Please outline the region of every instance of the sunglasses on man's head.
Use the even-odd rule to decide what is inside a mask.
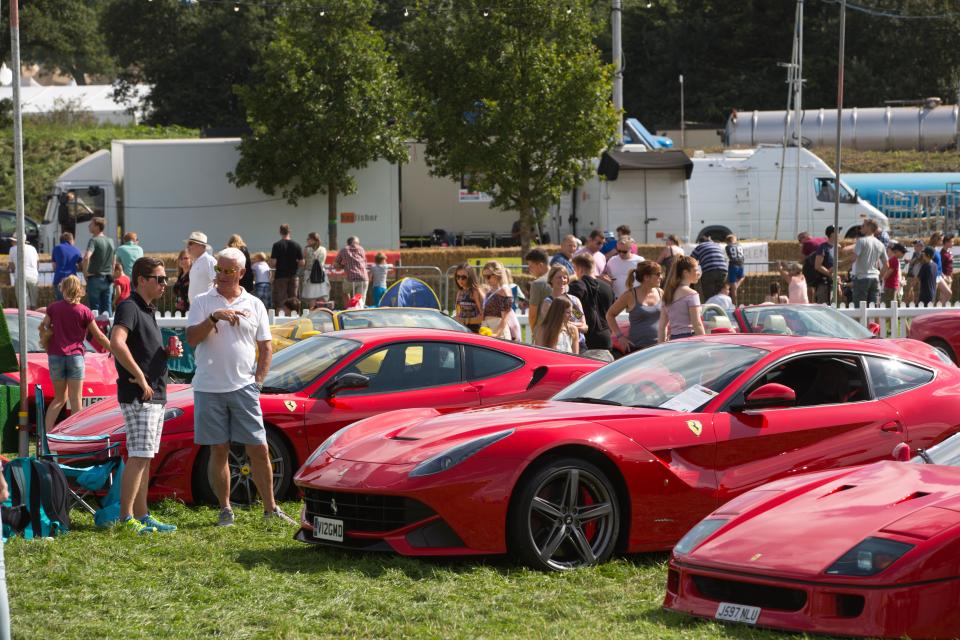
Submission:
[[[215,266],[214,268],[217,273],[223,273],[227,275],[232,275],[237,274],[241,269],[237,267],[229,268],[222,268],[219,266]]]
[[[167,275],[149,275],[147,276],[141,276],[148,279],[155,279],[159,285],[167,285]]]

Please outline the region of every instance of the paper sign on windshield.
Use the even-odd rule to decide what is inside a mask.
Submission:
[[[714,397],[717,393],[699,384],[695,384],[659,406],[661,408],[671,410],[687,412],[693,411]]]

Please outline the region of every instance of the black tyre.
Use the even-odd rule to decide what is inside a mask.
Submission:
[[[937,349],[949,357],[954,364],[958,364],[956,355],[948,343],[943,340],[935,338],[932,338],[925,341],[930,345]]]
[[[279,434],[268,427],[267,432],[267,444],[273,472],[273,489],[275,499],[279,500],[287,495],[291,487],[294,470],[293,456],[288,445]],[[232,504],[251,504],[257,499],[258,495],[244,446],[232,443],[229,459],[231,489],[230,498]],[[210,468],[210,450],[205,446],[198,456],[194,471],[194,495],[197,502],[216,504],[217,500],[209,478]]]
[[[559,571],[570,570],[605,562],[612,554],[618,539],[621,517],[615,488],[605,473],[596,466],[584,460],[573,458],[562,458],[550,461],[523,479],[516,489],[507,524],[507,538],[509,550],[523,564],[539,570]]]

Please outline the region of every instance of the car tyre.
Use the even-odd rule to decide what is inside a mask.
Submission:
[[[958,364],[956,355],[948,343],[940,339],[934,338],[927,340],[928,344],[945,354],[954,364]]]
[[[606,473],[590,462],[575,458],[559,458],[548,462],[523,478],[514,495],[507,523],[508,548],[518,561],[532,568],[549,571],[566,571],[605,562],[613,554],[619,535],[621,513],[616,491]]]
[[[267,427],[267,442],[269,455],[273,469],[273,489],[275,499],[279,500],[286,496],[291,488],[294,465],[293,455],[288,445],[278,433]],[[230,502],[237,504],[251,504],[257,499],[258,495],[249,467],[249,462],[243,445],[232,443],[229,460],[231,484]],[[194,501],[212,504],[218,503],[210,478],[210,447],[203,447],[198,456],[194,471]]]

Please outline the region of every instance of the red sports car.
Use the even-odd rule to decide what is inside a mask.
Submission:
[[[958,359],[960,352],[960,311],[943,311],[922,315],[911,320],[908,337],[925,342],[935,347],[947,355],[955,363],[960,363]]]
[[[670,563],[665,608],[704,617],[792,630],[852,636],[930,638],[956,638],[960,632],[960,471],[960,435],[955,435],[916,457],[913,464],[885,461],[866,466],[811,474],[771,483],[729,502],[702,521],[677,544]]]
[[[85,358],[85,374],[82,392],[82,403],[85,408],[106,398],[115,396],[117,374],[112,354],[96,352],[88,343]],[[40,344],[38,330],[44,314],[34,311],[27,311],[27,357],[28,383],[31,397],[30,406],[33,407],[33,384],[41,384],[45,402],[49,404],[53,397],[53,390],[46,351]],[[19,355],[19,330],[17,309],[4,309],[4,316],[15,350]],[[19,372],[0,374],[0,384],[19,386]]]
[[[288,493],[294,471],[327,437],[347,424],[393,409],[428,407],[443,413],[520,399],[545,399],[585,374],[603,366],[603,362],[537,347],[448,330],[392,328],[333,332],[298,342],[275,354],[261,397],[277,496]],[[152,465],[151,499],[174,496],[187,501],[214,500],[207,473],[208,451],[193,444],[193,392],[186,386],[169,392],[160,450]],[[48,436],[51,448],[57,453],[79,453],[90,450],[91,445],[70,440],[75,435],[111,434],[115,440],[125,441],[125,428],[115,398],[98,404],[58,425]],[[254,490],[242,447],[237,447],[231,459],[233,500],[249,501]]]
[[[924,448],[960,430],[960,368],[945,364],[936,350],[911,340],[862,341],[737,334],[681,339],[633,354],[588,375],[545,402],[525,402],[443,416],[431,408],[393,412],[355,423],[330,437],[313,453],[294,479],[306,495],[298,539],[307,542],[357,548],[387,549],[407,555],[512,554],[532,567],[562,570],[604,561],[616,550],[635,552],[669,548],[704,515],[731,499],[775,478],[881,460],[901,441]]]

